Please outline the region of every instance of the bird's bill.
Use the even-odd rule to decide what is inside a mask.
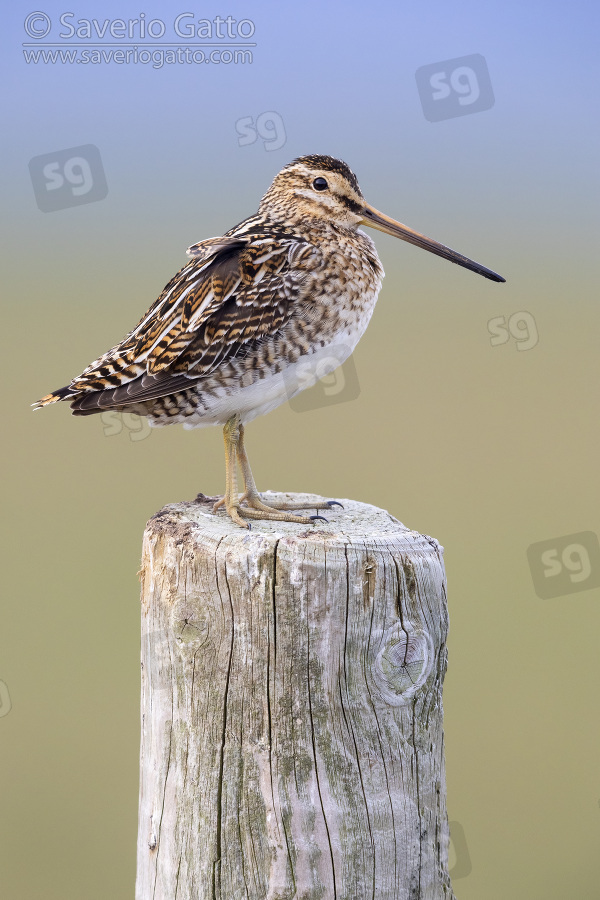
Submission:
[[[363,212],[363,219],[361,224],[369,226],[413,244],[496,282],[505,282],[504,278],[491,270],[453,250],[444,245],[437,242],[380,212],[366,203]]]

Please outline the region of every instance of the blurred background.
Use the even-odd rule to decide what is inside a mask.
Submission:
[[[52,0],[34,15],[25,5],[4,11],[3,304],[4,437],[3,594],[0,663],[1,894],[7,900],[124,900],[133,896],[137,815],[139,726],[139,563],[144,522],[166,503],[223,491],[224,473],[221,430],[148,429],[145,421],[113,414],[75,419],[66,404],[33,414],[28,404],[66,383],[128,331],[184,262],[188,244],[223,232],[254,211],[276,171],[299,154],[326,153],[348,161],[372,205],[503,274],[508,282],[501,286],[373,231],[387,275],[372,323],[350,361],[307,393],[250,426],[248,440],[259,489],[311,491],[383,505],[408,526],[434,536],[445,546],[451,628],[444,708],[454,890],[461,900],[596,898],[599,883],[598,642],[600,611],[598,365],[597,230],[598,224],[597,11],[588,4],[500,3],[423,4],[234,2],[183,7],[123,2],[85,3],[66,12]],[[125,37],[118,22],[100,38],[92,20],[152,21],[155,37]],[[205,41],[213,60],[167,62],[165,43],[188,47]],[[44,62],[41,53],[77,46],[74,62]],[[101,55],[131,45],[129,63]]]

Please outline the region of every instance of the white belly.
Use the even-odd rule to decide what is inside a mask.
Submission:
[[[302,357],[295,363],[288,366],[281,372],[268,375],[252,384],[241,386],[233,392],[228,388],[219,389],[212,398],[206,400],[208,409],[200,410],[182,420],[184,428],[189,429],[211,425],[223,425],[234,414],[240,414],[242,424],[246,424],[255,418],[270,412],[302,391],[311,387],[320,379],[337,369],[352,353],[360,335],[341,334],[330,344]]]
[[[149,424],[153,427],[161,427],[168,424],[182,423],[185,429],[225,424],[234,414],[239,414],[244,424],[275,409],[338,368],[351,354],[367,326],[372,314],[376,298],[375,294],[372,303],[360,318],[337,333],[332,341],[323,347],[317,347],[311,352],[300,357],[298,361],[288,365],[281,371],[253,380],[250,372],[234,375],[225,384],[204,390],[202,381],[198,382],[198,399],[176,415],[162,414],[158,411],[148,414]]]

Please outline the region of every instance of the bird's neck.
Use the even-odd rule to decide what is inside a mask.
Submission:
[[[264,221],[266,226],[275,230],[292,230],[297,233],[316,234],[331,234],[350,235],[356,233],[358,225],[348,225],[325,219],[319,216],[313,216],[294,208],[280,208],[260,209],[258,214]]]

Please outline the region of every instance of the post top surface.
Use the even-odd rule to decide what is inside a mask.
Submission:
[[[263,520],[253,520],[251,530],[243,529],[232,522],[222,508],[213,514],[212,507],[218,497],[207,497],[200,493],[195,500],[166,505],[148,521],[147,531],[177,533],[178,538],[191,537],[194,531],[218,540],[224,537],[244,539],[250,536],[275,541],[282,539],[304,541],[311,543],[344,544],[365,541],[384,544],[388,541],[415,549],[421,548],[440,553],[444,550],[435,539],[411,530],[385,510],[373,505],[350,499],[336,499],[344,508],[334,507],[329,511],[311,510],[309,502],[327,499],[312,493],[286,493],[266,491],[261,494],[265,503],[276,500],[298,502],[307,501],[306,514],[311,515],[317,513],[325,515],[329,522],[316,521],[314,526],[306,526],[287,522]]]

